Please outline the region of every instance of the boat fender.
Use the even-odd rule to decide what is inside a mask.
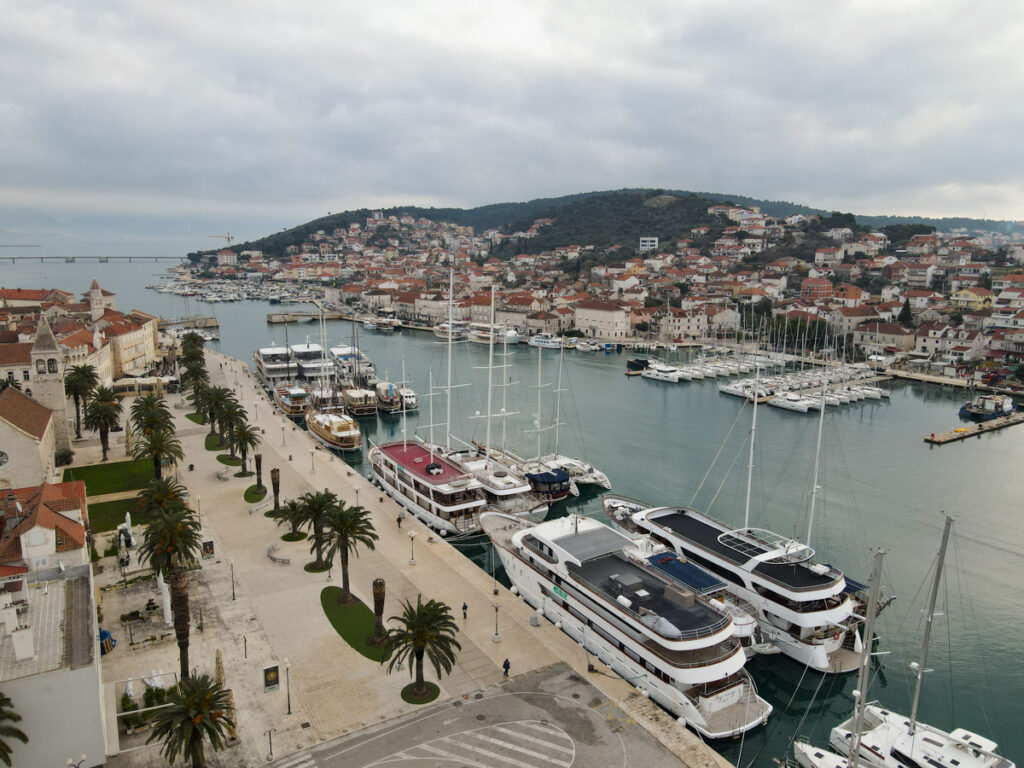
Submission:
[[[839,630],[837,630],[834,635],[833,638],[833,640],[838,640],[841,634]]]

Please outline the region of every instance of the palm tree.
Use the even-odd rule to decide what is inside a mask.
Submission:
[[[204,351],[204,346],[205,342],[202,336],[197,331],[190,331],[181,337],[180,341],[183,354],[190,350]]]
[[[194,401],[200,388],[209,383],[209,375],[204,365],[201,361],[195,365],[186,365],[180,376],[180,382],[183,389],[192,389],[193,402]]]
[[[131,407],[130,416],[135,433],[142,435],[157,431],[168,431],[173,432],[174,422],[173,417],[163,396],[151,393],[138,397]]]
[[[243,422],[233,428],[230,437],[230,443],[233,453],[236,448],[240,452],[242,463],[242,471],[246,471],[247,456],[249,452],[258,448],[261,443],[261,433],[259,429],[251,425],[247,422]]]
[[[274,515],[275,519],[280,523],[284,523],[288,524],[293,538],[299,533],[299,527],[302,526],[305,520],[305,511],[304,507],[298,499],[288,499]]]
[[[81,439],[81,403],[86,400],[93,389],[98,384],[99,380],[95,367],[91,365],[75,365],[70,368],[65,375],[64,382],[66,395],[73,399],[75,406],[76,428],[76,438]]]
[[[211,389],[208,380],[193,380],[192,384],[193,386],[192,392],[188,395],[195,413],[199,415],[202,423],[206,423],[208,412],[208,399]]]
[[[154,729],[147,740],[147,744],[159,740],[163,742],[161,753],[171,765],[180,757],[191,762],[192,768],[201,768],[205,759],[205,746],[208,741],[215,752],[224,748],[226,731],[234,727],[234,723],[229,715],[230,707],[230,694],[206,674],[195,678],[183,678],[177,687],[169,690],[169,705],[156,711],[154,715]]]
[[[418,595],[415,608],[408,599],[402,601],[402,614],[390,618],[401,626],[389,628],[384,645],[384,659],[388,660],[387,673],[406,662],[411,674],[415,673],[415,682],[410,693],[415,696],[424,696],[428,691],[423,673],[424,655],[428,658],[439,679],[443,669],[445,674],[450,673],[455,661],[455,651],[461,650],[461,645],[455,638],[457,626],[449,605],[432,599],[424,605],[422,595]]]
[[[348,506],[340,500],[329,513],[325,522],[325,542],[327,546],[325,557],[328,564],[333,564],[335,556],[339,557],[342,573],[342,593],[339,602],[346,604],[352,601],[350,591],[348,566],[350,553],[358,557],[357,550],[360,544],[373,551],[378,536],[374,529],[369,510],[359,506]]]
[[[201,539],[198,521],[191,511],[183,507],[159,510],[146,526],[138,552],[140,561],[149,563],[153,570],[162,574],[169,584],[175,632],[179,649],[180,679],[184,682],[189,676],[189,597],[186,573],[188,564],[197,559],[201,551]]]
[[[123,411],[123,406],[111,387],[101,386],[94,389],[85,408],[84,422],[87,429],[99,432],[102,450],[102,462],[107,460],[109,448],[109,431],[120,425]]]
[[[316,552],[316,560],[313,567],[317,570],[324,570],[325,562],[322,555],[323,541],[323,529],[333,510],[337,508],[338,498],[333,492],[326,491],[308,492],[299,497],[299,503],[303,512],[302,523],[304,527],[312,528],[313,534],[313,539],[310,549],[311,553]]]
[[[144,459],[152,459],[154,468],[154,479],[161,480],[162,466],[170,466],[182,460],[184,456],[180,440],[169,430],[158,429],[137,436],[132,447],[132,457],[137,460]]]
[[[211,425],[210,435],[218,434],[219,431],[223,439],[223,426],[218,423],[227,408],[227,403],[234,400],[234,394],[227,387],[210,387],[206,393],[205,403],[209,414]]]
[[[17,380],[8,378],[0,379],[0,392],[1,392],[8,387],[11,387],[17,390],[21,391],[21,384]]]
[[[11,757],[12,749],[8,741],[12,739],[17,739],[24,743],[28,743],[29,737],[19,729],[6,723],[15,723],[21,721],[22,717],[12,710],[12,700],[0,692],[0,759],[7,767],[12,765]]]
[[[244,407],[234,398],[234,394],[230,392],[230,397],[224,402],[223,407],[218,417],[222,444],[228,446],[231,456],[234,457],[237,446],[234,437],[235,432],[239,427],[247,422],[247,413]]]
[[[170,509],[178,509],[186,507],[185,498],[186,490],[184,486],[172,478],[152,479],[147,486],[140,491],[138,497],[140,510],[147,512],[166,511]]]

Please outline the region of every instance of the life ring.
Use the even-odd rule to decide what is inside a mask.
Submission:
[[[837,630],[834,635],[833,638],[833,640],[838,640],[840,637],[841,632]]]

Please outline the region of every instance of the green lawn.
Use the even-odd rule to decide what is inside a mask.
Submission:
[[[374,627],[374,612],[360,601],[347,605],[337,604],[343,590],[339,587],[327,586],[321,592],[321,603],[324,611],[333,628],[352,648],[368,659],[379,662],[387,658],[381,649],[366,644],[366,639],[372,636]]]
[[[223,450],[227,448],[220,435],[215,434],[211,435],[207,434],[205,440],[205,448],[209,451],[214,451]]]
[[[407,703],[416,705],[425,704],[435,700],[439,694],[439,687],[435,684],[425,680],[427,690],[423,697],[419,697],[414,694],[413,690],[415,682],[411,683],[403,688],[401,692],[401,698]]]
[[[131,498],[99,503],[90,503],[87,508],[91,531],[95,534],[113,530],[124,521],[125,512],[131,512],[133,526],[138,523],[147,523],[148,516],[137,509],[138,498]]]
[[[154,477],[152,461],[147,460],[125,461],[64,469],[63,481],[84,481],[86,485],[87,495],[92,496],[145,488]]]
[[[216,457],[219,462],[228,466],[240,467],[242,462],[240,458],[231,456],[230,454],[220,454]]]
[[[244,493],[244,500],[248,503],[256,503],[262,500],[266,497],[268,491],[266,486],[260,487],[254,484],[247,488]]]
[[[197,424],[204,424],[202,415],[195,413],[186,414],[186,418],[193,422]]]

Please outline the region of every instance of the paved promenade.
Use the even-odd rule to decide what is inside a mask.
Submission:
[[[387,676],[382,667],[354,652],[332,629],[320,607],[320,592],[328,583],[328,574],[309,574],[301,567],[312,560],[308,542],[281,542],[282,529],[242,500],[242,492],[255,478],[217,478],[222,466],[202,445],[207,429],[185,419],[186,409],[173,408],[186,456],[180,474],[200,512],[205,538],[215,541],[217,559],[203,561],[200,587],[193,596],[193,612],[202,605],[211,630],[198,636],[193,626],[193,660],[212,675],[214,648],[223,650],[228,681],[239,701],[241,746],[210,760],[212,765],[256,765],[266,762],[267,730],[274,727],[274,758],[418,710],[400,700],[400,691],[410,680],[407,670]],[[309,491],[329,489],[346,501],[369,508],[380,539],[375,551],[362,550],[350,564],[351,590],[367,604],[372,605],[371,581],[383,577],[387,586],[385,617],[398,613],[400,599],[432,598],[447,602],[459,618],[461,650],[452,674],[441,679],[442,700],[460,700],[502,682],[501,662],[508,657],[514,678],[564,661],[690,766],[729,766],[715,752],[584,652],[579,646],[547,621],[530,627],[531,608],[499,585],[499,595],[492,595],[492,579],[442,538],[428,543],[431,531],[411,517],[397,530],[397,506],[344,462],[314,445],[305,432],[277,413],[244,364],[208,350],[207,361],[213,383],[230,386],[263,432],[263,480],[269,488],[271,468],[280,468],[282,501]],[[285,690],[263,693],[261,668],[290,659],[291,716],[286,714]],[[152,665],[133,658],[141,652],[114,654],[103,662],[106,681],[149,672]],[[155,754],[143,749],[136,758],[122,757],[110,765],[145,765]],[[176,647],[171,639],[164,649],[163,671],[176,671]],[[270,546],[291,564],[276,564],[266,556]],[[496,604],[501,642],[493,642]],[[468,620],[462,620],[459,609],[464,601],[469,605]],[[329,583],[340,586],[340,572],[334,570]],[[603,674],[586,674],[588,660]],[[248,643],[248,658],[243,658],[243,635]],[[412,529],[418,533],[413,546],[408,535]],[[415,546],[415,564],[410,563],[410,547]],[[107,584],[121,575],[106,573]],[[232,602],[232,561],[235,597]]]

